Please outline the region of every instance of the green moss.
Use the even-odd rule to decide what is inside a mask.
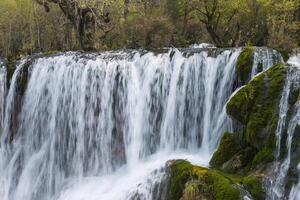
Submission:
[[[188,197],[194,197],[199,195],[209,200],[234,200],[239,199],[240,194],[239,190],[234,187],[234,181],[229,178],[224,176],[219,172],[215,170],[210,170],[205,168],[194,166],[187,162],[182,160],[172,162],[170,169],[170,179],[168,191],[168,200],[179,200],[184,195],[186,200],[191,199]]]
[[[262,187],[262,183],[260,179],[260,177],[251,175],[253,176],[248,176],[244,178],[242,182],[245,187],[250,194],[257,200],[261,200],[265,199],[265,193]]]
[[[232,157],[230,160],[223,164],[222,169],[223,171],[231,173],[244,173],[248,171],[248,168],[246,167],[252,160],[256,153],[256,149],[252,147],[244,147],[243,149],[236,154],[232,156]]]
[[[235,200],[239,199],[240,195],[240,192],[234,187],[233,186],[233,182],[229,179],[226,178],[215,171],[212,171],[206,175],[206,180],[205,180],[208,186],[206,189],[208,193],[212,193],[215,200],[225,200],[223,199],[231,200]]]
[[[253,63],[253,56],[254,52],[253,48],[249,47],[246,47],[241,53],[238,58],[236,67],[236,71],[238,79],[238,80],[240,83],[241,84],[245,84],[249,81]]]
[[[249,163],[248,170],[256,169],[254,168],[260,167],[264,167],[265,164],[273,161],[274,159],[274,148],[271,148],[265,147],[257,153],[250,164]]]
[[[255,78],[248,84],[237,92],[230,100],[227,104],[226,108],[228,114],[234,118],[242,123],[245,127],[243,135],[246,141],[246,142],[250,144],[258,149],[262,149],[263,146],[267,143],[272,145],[274,143],[267,140],[274,139],[272,135],[276,129],[278,118],[278,105],[280,98],[281,93],[284,83],[286,71],[283,65],[276,65],[264,73],[260,75]]]
[[[237,139],[237,134],[234,134],[226,132],[223,136],[221,140],[220,144],[217,150],[213,155],[212,159],[210,161],[210,165],[214,168],[220,168],[223,163],[227,161],[235,154],[241,149],[238,138]]]
[[[183,199],[192,199],[196,197],[200,192],[198,188],[198,182],[194,181],[192,181],[187,183],[186,182],[184,193],[185,198]]]
[[[176,160],[171,166],[170,177],[171,177],[169,182],[168,197],[169,200],[173,200],[180,199],[180,198],[182,195],[182,191],[184,190],[185,184],[189,179],[190,181],[191,177],[192,165],[191,165],[187,162],[183,160]]]
[[[255,169],[256,168],[260,168],[265,164],[272,161],[274,157],[273,153],[276,145],[275,133],[278,121],[278,114],[279,110],[278,106],[280,101],[281,95],[285,80],[286,74],[286,68],[281,64],[272,67],[268,70],[255,78],[237,92],[230,100],[227,104],[226,108],[229,115],[241,123],[244,127],[240,137],[247,145],[255,149],[257,153],[249,164],[247,164],[246,171]]]
[[[31,66],[33,61],[31,60],[28,61],[23,65],[22,70],[18,78],[17,84],[17,89],[20,95],[23,96],[25,93],[27,87],[28,81],[29,67]]]
[[[285,63],[286,62],[289,60],[289,53],[285,50],[281,48],[275,48],[275,50],[279,52],[281,55]]]
[[[263,63],[259,63],[257,67],[257,73],[259,73],[263,71]]]
[[[9,57],[6,63],[7,75],[7,87],[9,88],[12,77],[16,68],[16,64],[14,59],[10,58]]]
[[[44,57],[45,56],[49,56],[54,55],[60,52],[56,50],[54,50],[52,51],[43,52]]]
[[[299,97],[300,93],[300,89],[294,89],[296,90],[292,90],[289,97],[288,101],[289,105],[294,105],[297,101]]]

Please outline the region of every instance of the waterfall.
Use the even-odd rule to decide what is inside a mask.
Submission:
[[[6,88],[6,78],[7,74],[6,69],[2,60],[0,60],[0,130],[2,130],[4,122],[4,114],[5,104]]]
[[[187,55],[176,49],[171,49],[168,53],[156,54],[149,52],[114,52],[87,54],[71,52],[33,60],[29,68],[24,64],[29,61],[25,58],[18,65],[10,82],[10,86],[6,97],[3,130],[1,137],[0,151],[0,195],[3,200],[92,200],[143,199],[152,200],[161,199],[165,194],[163,183],[166,178],[165,167],[168,160],[181,158],[190,160],[197,164],[206,165],[211,155],[216,148],[223,133],[231,130],[231,122],[225,111],[225,104],[234,90],[235,72],[235,64],[242,49],[223,50],[212,57],[209,52],[214,50],[203,50]],[[24,70],[29,70],[25,93],[21,97],[18,91],[20,77],[24,76]],[[18,124],[11,124],[16,120]]]
[[[294,185],[293,186],[289,195],[289,200],[296,200],[300,198],[300,163],[298,163],[297,168],[299,173],[298,178],[298,183]],[[300,56],[299,54],[294,56],[289,59],[288,63],[298,68],[299,70],[300,66]],[[299,107],[300,102],[298,97],[298,112],[296,113],[300,112],[299,110],[300,105]],[[299,117],[297,123],[298,127],[300,124],[300,117],[298,116]]]
[[[267,48],[262,47],[260,48],[255,48],[254,53],[253,60],[253,64],[251,74],[251,78],[252,78],[259,73],[266,70],[274,65],[274,64],[278,63],[283,62],[282,56],[275,50]]]
[[[287,175],[290,168],[291,163],[292,147],[293,138],[295,133],[296,127],[300,125],[300,105],[299,98],[293,109],[292,115],[289,120],[287,117],[289,109],[289,99],[291,94],[291,90],[296,88],[300,89],[300,72],[298,68],[297,68],[300,62],[296,63],[296,64],[289,61],[288,63],[292,65],[288,69],[288,73],[282,95],[279,107],[280,109],[279,114],[279,118],[276,131],[276,153],[275,151],[276,166],[274,180],[271,180],[270,190],[268,188],[268,199],[275,200],[284,199],[285,195],[285,187]],[[280,161],[281,145],[283,134],[285,128],[287,133],[286,145],[286,149],[287,153],[283,161]],[[292,199],[298,199],[296,198],[289,198]],[[293,189],[291,194],[294,192]]]

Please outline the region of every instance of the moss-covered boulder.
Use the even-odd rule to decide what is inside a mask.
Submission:
[[[241,195],[239,190],[236,186],[235,181],[230,178],[223,175],[219,172],[215,170],[211,170],[206,168],[195,166],[186,161],[182,160],[178,160],[174,161],[170,161],[169,166],[169,173],[170,175],[168,187],[167,198],[169,200],[192,200],[196,199],[219,200],[239,200]]]
[[[243,125],[243,130],[239,133],[232,135],[225,133],[222,139],[218,149],[214,154],[210,163],[212,167],[222,169],[228,172],[236,171],[245,168],[244,171],[254,169],[258,166],[272,161],[274,157],[273,153],[275,149],[275,135],[278,119],[279,106],[282,90],[284,86],[286,74],[286,68],[281,64],[271,67],[270,69],[256,77],[246,85],[239,90],[228,102],[226,108],[229,115]],[[251,161],[251,163],[246,162]]]
[[[244,171],[244,167],[248,165],[251,160],[252,160],[256,153],[256,149],[246,144],[239,138],[239,134],[237,133],[230,133],[226,132],[223,136],[221,140],[220,144],[217,150],[213,155],[211,160],[210,161],[210,166],[213,168],[219,169],[225,172],[230,173],[243,173]]]
[[[251,161],[257,152],[255,148],[247,146],[246,146],[226,162],[222,164],[222,170],[228,173],[244,173],[245,169],[245,168]]]
[[[259,200],[265,198],[265,193],[262,186],[262,177],[269,163],[273,162],[276,143],[275,134],[278,122],[279,107],[282,91],[284,87],[287,69],[281,64],[277,64],[256,77],[238,91],[228,102],[226,108],[228,114],[236,121],[238,121],[241,127],[236,133],[225,133],[221,140],[220,144],[213,156],[210,162],[211,167],[222,172],[239,174],[240,178],[240,182],[254,198]],[[296,101],[297,93],[295,99],[291,98],[290,100],[292,103]]]
[[[210,161],[210,165],[213,167],[220,167],[220,166],[231,158],[232,158],[232,155],[234,155],[241,150],[242,147],[241,147],[239,139],[237,135],[238,134],[234,134],[227,132],[226,132],[223,136],[220,142],[219,146],[217,150],[213,155],[212,159]]]
[[[282,57],[284,62],[287,62],[289,59],[289,53],[285,50],[281,48],[275,48],[276,51],[280,53]]]
[[[253,64],[254,50],[252,47],[246,47],[241,53],[238,58],[236,66],[236,71],[238,82],[239,85],[243,85],[250,81],[251,75],[251,73]]]
[[[18,79],[17,82],[17,90],[22,97],[25,93],[27,87],[29,75],[30,66],[32,65],[33,61],[33,60],[29,59],[31,60],[28,60],[24,63],[20,73],[18,77],[16,78]]]
[[[275,145],[275,133],[278,120],[279,104],[282,90],[284,85],[286,74],[286,68],[281,64],[272,67],[268,70],[255,78],[249,83],[238,91],[229,101],[226,108],[229,115],[240,122],[244,127],[242,137],[245,142],[261,151],[259,154],[260,160],[265,160],[266,156],[269,158],[269,153],[273,152]]]
[[[252,196],[255,200],[264,200],[266,195],[265,192],[262,187],[262,177],[261,177],[257,175],[251,175],[242,179],[242,183],[247,190]]]

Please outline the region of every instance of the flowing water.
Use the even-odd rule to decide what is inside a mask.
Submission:
[[[6,69],[4,65],[4,62],[0,60],[0,129],[1,131],[4,123],[4,115],[5,103],[6,87],[6,78],[7,74]]]
[[[235,88],[235,64],[241,49],[224,50],[211,57],[209,51],[194,53],[188,56],[174,48],[167,53],[160,54],[132,52],[111,52],[100,54],[83,54],[71,52],[51,57],[35,59],[29,69],[27,86],[24,95],[20,97],[20,77],[24,74],[26,59],[20,61],[12,78],[6,95],[5,84],[6,76],[0,73],[1,95],[7,98],[1,100],[1,120],[3,124],[0,147],[0,196],[5,200],[100,200],[137,199],[154,200],[164,199],[165,191],[164,182],[166,178],[165,167],[168,160],[175,159],[187,159],[196,164],[206,166],[224,131],[231,131],[231,122],[225,111],[225,105]],[[267,69],[271,65],[267,63],[263,69]]]
[[[295,200],[300,199],[300,162],[297,167],[299,172],[298,183],[293,186],[289,195],[289,200]],[[290,65],[295,66],[299,71],[300,69],[300,56],[298,53],[298,55],[291,57],[288,62]],[[294,119],[294,124],[296,124],[292,126],[300,126],[300,105],[299,98],[298,96],[297,109],[296,116],[293,118],[298,117],[295,121]],[[300,84],[300,80],[298,80],[298,84]],[[298,72],[298,76],[300,76],[299,74]],[[299,88],[299,85],[298,86]]]
[[[265,71],[276,63],[283,62],[281,55],[276,52],[277,51],[272,49],[261,47],[263,48],[256,48],[254,52],[253,64],[251,74],[251,78],[252,78],[257,74],[263,71]]]
[[[299,98],[294,107],[295,108],[289,108],[289,99],[291,95],[291,90],[300,89],[300,71],[299,69],[300,59],[296,61],[294,56],[288,62],[290,65],[288,69],[288,72],[280,103],[279,107],[280,109],[279,114],[279,118],[277,126],[276,135],[276,148],[275,157],[277,162],[276,163],[275,175],[273,180],[271,180],[270,188],[268,190],[268,194],[267,199],[276,200],[285,199],[286,187],[285,189],[287,175],[291,165],[292,148],[293,138],[295,134],[296,129],[300,124],[300,105]],[[282,161],[280,157],[282,139],[284,130],[286,130],[287,137],[285,147],[286,153],[285,157]],[[296,185],[292,190],[290,194],[290,199],[295,200],[300,198],[296,193],[300,193],[298,189],[299,185]],[[291,117],[287,117],[289,109],[293,109]]]

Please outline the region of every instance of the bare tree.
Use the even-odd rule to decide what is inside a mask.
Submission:
[[[108,33],[112,28],[110,22],[111,21],[110,17],[110,13],[109,6],[104,3],[101,9],[98,8],[99,4],[99,0],[93,5],[89,5],[85,0],[85,2],[78,0],[34,0],[38,3],[44,6],[46,12],[50,11],[49,3],[57,4],[61,10],[71,23],[76,31],[77,38],[81,48],[84,50],[95,50],[95,40],[96,28],[99,27],[104,33],[104,35]]]
[[[215,44],[220,47],[227,46],[235,46],[239,36],[240,28],[239,24],[237,23],[232,26],[233,19],[237,14],[239,10],[232,10],[229,14],[225,15],[222,13],[226,13],[221,10],[220,1],[218,0],[194,0],[192,4],[193,9],[197,11],[199,19],[206,27],[207,31]],[[222,26],[227,28],[224,28],[220,32],[219,28],[222,20]]]

